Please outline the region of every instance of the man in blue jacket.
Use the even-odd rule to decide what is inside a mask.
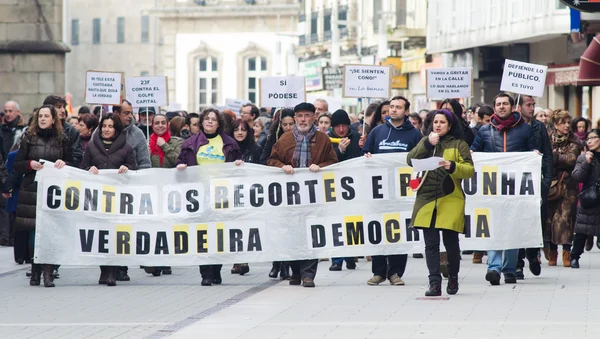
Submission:
[[[414,128],[409,119],[409,113],[410,103],[405,97],[397,96],[391,99],[389,109],[389,120],[384,124],[378,126],[370,131],[363,147],[362,152],[365,156],[369,157],[373,154],[383,153],[408,152],[419,143],[422,137],[421,132]],[[408,255],[404,254],[399,255],[377,256],[372,256],[372,272],[374,276],[366,282],[370,285],[377,285],[389,279],[391,285],[404,285],[405,283],[401,278],[405,270]]]
[[[533,134],[530,126],[524,121],[519,113],[513,111],[515,104],[514,99],[509,95],[505,93],[500,93],[494,99],[494,114],[491,119],[490,124],[482,126],[479,130],[470,149],[475,152],[523,152],[536,150]],[[507,249],[505,250],[488,250],[488,270],[485,278],[492,285],[500,285],[500,273],[504,273],[505,283],[516,283],[516,271],[519,249]]]

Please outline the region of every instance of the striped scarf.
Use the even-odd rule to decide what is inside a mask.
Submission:
[[[315,135],[317,131],[315,126],[313,125],[309,131],[305,134],[301,134],[296,125],[292,131],[296,141],[296,145],[294,151],[292,162],[296,168],[305,168],[310,166],[310,141]]]

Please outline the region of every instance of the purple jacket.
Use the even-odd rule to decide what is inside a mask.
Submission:
[[[182,148],[177,161],[177,164],[186,164],[189,166],[193,166],[197,165],[197,153],[199,148],[204,145],[208,144],[208,140],[202,131],[190,137],[183,143]],[[225,157],[225,162],[233,162],[242,158],[242,154],[237,142],[232,138],[220,131],[220,135],[223,141],[223,153]]]

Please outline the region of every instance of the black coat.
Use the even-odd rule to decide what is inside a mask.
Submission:
[[[585,159],[585,154],[581,154],[577,159],[576,165],[572,173],[572,180],[578,183],[583,183],[582,191],[596,184],[600,179],[600,162],[596,157],[592,162],[592,164],[588,164]],[[580,206],[577,209],[576,221],[573,232],[596,236],[600,231],[600,203],[594,207],[589,209],[585,209]]]
[[[533,135],[535,148],[542,154],[542,181],[544,185],[542,188],[542,198],[545,199],[552,181],[553,156],[552,149],[552,144],[545,125],[533,118],[530,122],[531,130]]]
[[[74,166],[79,166],[82,160],[83,156],[83,150],[79,131],[69,124],[63,121],[63,133],[67,136],[71,146],[73,163]]]
[[[71,166],[73,165],[73,153],[71,150],[71,145],[67,136],[63,134],[60,139],[55,135],[51,137],[42,137],[38,135],[33,135],[25,134],[21,140],[20,147],[15,160],[14,171],[17,175],[23,175],[16,213],[15,227],[19,230],[35,230],[37,195],[37,183],[35,180],[36,171],[30,168],[30,162],[42,159],[54,162],[61,159]]]
[[[347,147],[345,153],[341,153],[339,149],[339,143],[332,143],[334,149],[338,158],[339,162],[362,156],[361,149],[358,143],[360,138],[360,134],[349,129],[349,134],[346,136],[350,139],[350,143]],[[331,133],[332,137],[338,138],[333,131]]]
[[[117,169],[123,165],[132,170],[137,170],[135,155],[133,149],[126,141],[125,133],[120,133],[107,151],[101,139],[101,133],[95,133],[87,146],[80,168],[87,170],[93,166],[94,166],[98,169]]]
[[[524,122],[518,113],[512,113],[517,115],[515,124],[502,132],[496,130],[494,120],[489,124],[481,126],[475,139],[470,148],[475,152],[526,152],[535,150],[536,148],[533,135],[530,126]]]

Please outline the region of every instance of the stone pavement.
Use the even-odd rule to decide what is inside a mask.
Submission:
[[[545,338],[600,338],[600,306],[600,292],[594,288],[600,280],[600,251],[586,252],[581,261],[581,269],[550,267],[544,262],[541,277],[533,277],[526,271],[526,280],[514,285],[490,286],[484,279],[485,265],[471,265],[471,256],[463,256],[460,278],[460,291],[458,295],[440,298],[424,298],[427,276],[424,259],[410,259],[405,276],[406,286],[367,286],[365,282],[371,276],[369,263],[361,259],[355,271],[328,272],[329,262],[320,262],[315,289],[302,288],[267,279],[269,264],[250,264],[251,272],[245,276],[229,275],[230,264],[224,267],[224,285],[202,288],[197,267],[176,267],[171,276],[151,277],[138,268],[130,268],[131,282],[121,282],[116,288],[97,285],[99,268],[62,267],[56,288],[30,287],[25,276],[26,268],[12,263],[12,248],[0,248],[0,338],[295,338]]]

